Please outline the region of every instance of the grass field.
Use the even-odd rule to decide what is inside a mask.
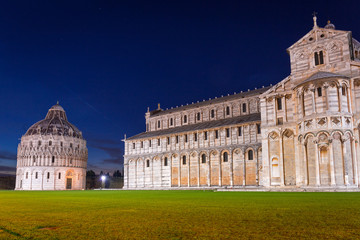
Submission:
[[[36,192],[0,191],[0,239],[195,239],[300,239],[360,239],[360,193],[303,193],[241,192],[185,191],[80,191]]]

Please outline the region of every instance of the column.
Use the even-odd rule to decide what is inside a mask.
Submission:
[[[210,188],[211,184],[211,174],[210,159],[210,154],[212,153],[209,153],[208,156],[208,163],[207,161],[208,169],[208,174],[207,179],[208,185]]]
[[[350,140],[352,140],[352,152],[353,166],[354,172],[353,176],[355,180],[355,185],[358,186],[358,175],[357,160],[357,156],[355,144],[355,140],[354,138]]]
[[[281,134],[280,136],[280,141],[279,139],[280,147],[280,158],[279,162],[280,174],[280,186],[285,186],[284,181],[285,180],[284,175],[284,165],[283,167],[284,163],[283,150],[283,139]]]
[[[313,109],[312,107],[313,113],[316,113],[316,109],[315,94],[315,88],[311,88],[310,91],[311,91],[312,99],[312,103],[313,103],[312,105]]]
[[[220,152],[219,156],[220,154],[219,159],[219,186],[222,186],[222,156]]]
[[[56,190],[56,173],[54,170],[54,175],[53,173],[54,177],[53,186],[53,190]],[[85,189],[85,188],[84,187],[84,189]]]
[[[170,187],[172,187],[172,158],[170,155]]]
[[[340,87],[342,86],[338,87],[338,100],[339,112],[343,111],[342,110],[342,92],[341,91],[342,87]]]
[[[198,164],[197,168],[198,172],[197,170],[197,186],[200,187],[200,164],[201,154],[198,155],[197,164],[198,162],[197,166]]]
[[[182,186],[181,185],[181,157],[182,156],[178,155],[179,158],[178,163],[179,161],[178,168],[178,187]]]
[[[326,102],[325,100],[326,104],[326,110],[329,110],[329,89],[327,88],[329,88],[328,84],[324,84],[325,94]]]
[[[163,175],[163,164],[164,158],[162,157],[160,157],[159,161],[160,159],[160,187],[164,186],[163,185],[162,177]]]
[[[329,145],[330,157],[330,165],[331,181],[331,186],[335,186],[336,185],[335,178],[335,172],[334,161],[333,150],[332,143],[331,141]]]
[[[274,120],[274,125],[278,124],[277,123],[277,111],[276,102],[276,98],[274,95],[273,102],[273,106]]]
[[[309,182],[308,184],[308,171],[307,156],[306,144],[304,143],[300,145],[302,145],[302,146],[304,158],[304,172],[305,182],[304,180],[305,186],[308,186]]]
[[[315,144],[316,146],[316,150],[315,161],[316,177],[316,185],[319,186],[320,186],[320,174],[319,159],[320,158],[319,155],[320,153],[319,148],[317,143]]]
[[[230,185],[232,188],[233,184],[233,158],[232,149],[230,149],[229,160],[230,158]]]
[[[345,144],[345,140],[342,141],[343,160],[344,166],[343,164],[344,170],[344,175],[345,181],[345,185],[349,185],[348,176],[348,168],[347,159],[345,158],[346,150]]]
[[[243,187],[245,187],[246,183],[246,150],[244,150],[243,153],[244,153],[243,156],[244,154],[243,159]]]
[[[191,157],[189,153],[188,164],[188,172],[187,176],[188,180],[188,184],[187,184],[189,188],[190,186],[190,169]]]
[[[256,186],[259,186],[259,166],[258,162],[259,164],[259,160],[258,151],[259,150],[258,148],[255,152],[254,150],[254,154],[256,159]]]

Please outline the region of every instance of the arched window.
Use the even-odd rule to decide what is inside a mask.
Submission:
[[[38,141],[38,146],[42,145],[41,144],[41,141]]]
[[[26,179],[28,179],[28,172],[26,172]]]
[[[146,160],[146,167],[150,167],[150,160]]]
[[[197,114],[197,120],[200,121],[201,117],[201,113],[199,111]]]
[[[187,115],[184,115],[183,120],[184,123],[187,123]]]
[[[230,107],[228,105],[226,108],[226,115],[230,115]]]
[[[204,135],[204,140],[207,140],[207,132],[205,130]]]
[[[53,145],[52,144],[52,141],[49,141],[49,146]]]
[[[173,126],[173,118],[170,118],[170,126]]]
[[[317,88],[318,97],[321,97],[322,95],[322,88],[320,87]]]
[[[244,114],[247,110],[247,108],[246,103],[243,103],[242,106],[242,112],[244,112]]]
[[[160,120],[159,122],[158,120],[158,128],[160,128],[161,124]]]
[[[248,160],[253,160],[253,150],[249,150],[248,153]]]
[[[33,157],[33,163],[37,162],[36,161],[36,157],[34,155]]]
[[[341,86],[342,91],[342,95],[345,96],[346,95],[346,91],[345,86]]]
[[[280,98],[276,98],[277,102],[277,108],[278,110],[282,110],[282,98],[278,97]]]
[[[324,62],[323,51],[318,51],[320,52],[315,52],[314,54],[315,66],[324,64]]]
[[[201,159],[202,159],[202,163],[206,163],[206,155],[204,154],[202,154]]]
[[[74,147],[73,146],[72,142],[71,144],[70,142],[70,148]]]
[[[52,163],[56,162],[55,161],[55,156],[52,156]]]
[[[225,152],[223,154],[223,162],[228,162],[228,154],[229,153]]]
[[[168,166],[168,160],[166,156],[164,159],[164,166]]]
[[[59,179],[61,179],[61,173],[59,171],[58,178]]]
[[[183,165],[186,165],[186,158],[185,154],[182,158],[183,162]]]
[[[51,178],[50,177],[50,172],[47,172],[47,179]]]
[[[35,179],[38,179],[38,172],[36,172],[35,175]]]
[[[261,125],[260,124],[256,124],[257,130],[257,134],[260,134],[261,132]]]
[[[150,139],[149,141],[149,147],[153,146],[152,145],[152,143]]]
[[[215,116],[215,110],[213,108],[211,111],[211,118],[214,118]]]

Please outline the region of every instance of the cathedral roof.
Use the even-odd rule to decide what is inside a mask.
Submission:
[[[257,89],[245,92],[237,93],[233,95],[224,96],[205,101],[195,103],[175,108],[171,109],[162,110],[162,109],[155,110],[150,112],[151,116],[158,116],[162,115],[176,112],[180,111],[187,110],[212,104],[222,103],[223,102],[230,101],[247,97],[259,95],[268,90],[272,86],[266,86],[268,87],[264,87]]]
[[[330,78],[343,78],[348,79],[348,77],[343,75],[338,74],[329,72],[325,72],[319,71],[312,75],[308,78],[300,83],[301,84],[308,82],[310,82],[316,80]]]
[[[81,131],[72,124],[68,122],[66,114],[64,109],[57,103],[57,104],[53,106],[49,109],[45,119],[42,120],[34,124],[29,128],[25,134],[25,136],[42,134],[40,135],[61,135],[79,138],[83,139]]]
[[[244,123],[255,122],[260,121],[261,119],[260,113],[256,113],[252,114],[246,115],[236,117],[218,120],[212,121],[208,121],[196,124],[192,124],[178,127],[161,130],[155,131],[144,132],[136,135],[129,138],[126,139],[128,140],[133,140],[145,138],[156,137],[160,136],[180,133],[193,131],[200,130],[209,129],[219,127],[231,126],[232,125]]]

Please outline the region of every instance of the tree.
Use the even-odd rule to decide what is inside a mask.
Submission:
[[[86,172],[86,176],[89,177],[94,177],[96,175],[94,171],[92,170],[90,170]]]

